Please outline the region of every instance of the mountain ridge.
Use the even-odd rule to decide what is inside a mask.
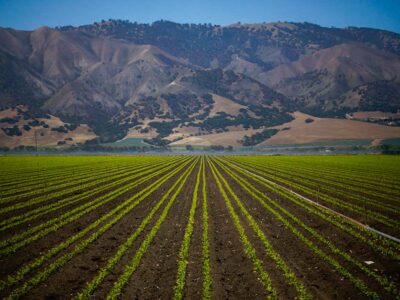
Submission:
[[[167,21],[158,21],[151,24],[141,24],[118,20],[111,20],[77,27],[67,26],[53,28],[43,26],[31,32],[0,28],[0,108],[27,105],[34,113],[50,113],[68,122],[90,125],[102,141],[122,139],[130,128],[155,131],[157,135],[153,142],[157,144],[186,124],[197,129],[196,134],[210,134],[228,130],[234,126],[256,129],[265,128],[289,122],[294,111],[301,111],[318,116],[344,117],[346,113],[362,110],[396,112],[400,107],[400,35],[389,31],[365,28],[329,28],[307,23],[278,22],[274,23],[217,25],[205,24],[180,24]],[[209,115],[214,104],[213,95],[225,98],[245,107],[235,116],[224,113]]]

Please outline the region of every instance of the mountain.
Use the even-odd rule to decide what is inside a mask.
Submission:
[[[300,99],[302,104],[306,107],[324,111],[337,110],[346,106],[343,95],[349,91],[365,84],[369,84],[381,81],[388,81],[399,85],[400,81],[400,56],[387,52],[363,44],[355,43],[350,44],[342,44],[318,51],[291,63],[281,65],[266,73],[260,81],[264,82],[278,91],[294,99]],[[400,106],[400,99],[394,97],[389,105],[384,107],[380,104],[382,100],[378,98],[373,99],[371,108],[375,109],[378,107],[385,110],[392,110],[396,111]]]
[[[22,107],[29,112],[31,122],[47,114],[60,118],[67,124],[87,124],[99,141],[110,141],[129,136],[150,138],[149,143],[162,144],[173,142],[191,135],[204,135],[248,130],[258,132],[293,120],[293,112],[299,111],[321,117],[326,116],[344,118],[346,113],[361,111],[395,112],[400,109],[400,35],[392,32],[365,28],[327,28],[308,23],[292,23],[284,22],[222,26],[207,24],[179,24],[167,21],[142,24],[119,20],[109,20],[78,27],[67,26],[56,28],[42,27],[32,31],[23,31],[0,27],[0,109]],[[15,124],[3,112],[4,117],[0,122],[3,134],[13,133]],[[223,105],[229,106],[225,111]]]

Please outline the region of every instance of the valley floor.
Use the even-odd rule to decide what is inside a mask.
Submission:
[[[400,138],[400,127],[394,127],[370,123],[354,120],[330,118],[319,118],[296,111],[293,115],[295,119],[293,121],[271,128],[275,128],[281,130],[275,135],[256,146],[296,145],[325,142],[329,142],[351,140],[369,140],[372,146],[378,144],[385,139],[396,138]],[[197,136],[189,136],[190,132],[180,135],[184,138],[172,143],[171,146],[186,145],[195,145],[202,146],[219,145],[241,147],[240,141],[245,135],[250,136],[262,131],[264,129],[253,129],[245,130],[242,128],[236,129],[234,128],[227,132],[208,134]],[[312,119],[310,123],[305,122],[308,119]],[[178,136],[175,133],[174,137]]]
[[[342,156],[233,156],[183,155],[153,156],[0,156],[2,171],[0,175],[0,264],[0,296],[6,299],[63,299],[67,298],[122,299],[263,299],[267,298],[298,299],[394,299],[399,296],[400,280],[399,268],[400,258],[400,209],[400,157],[376,155]]]

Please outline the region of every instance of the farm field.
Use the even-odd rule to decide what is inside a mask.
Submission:
[[[337,156],[263,156],[156,155],[148,156],[0,156],[0,298],[8,299],[271,299],[400,299],[400,157],[379,155]]]

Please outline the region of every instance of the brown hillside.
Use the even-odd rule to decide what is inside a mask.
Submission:
[[[380,125],[357,121],[344,119],[322,118],[318,118],[298,112],[294,112],[295,120],[285,124],[275,127],[276,129],[291,128],[288,130],[280,131],[275,135],[259,145],[297,144],[337,140],[377,139],[400,138],[400,128]],[[315,120],[310,123],[304,122],[308,118]]]

